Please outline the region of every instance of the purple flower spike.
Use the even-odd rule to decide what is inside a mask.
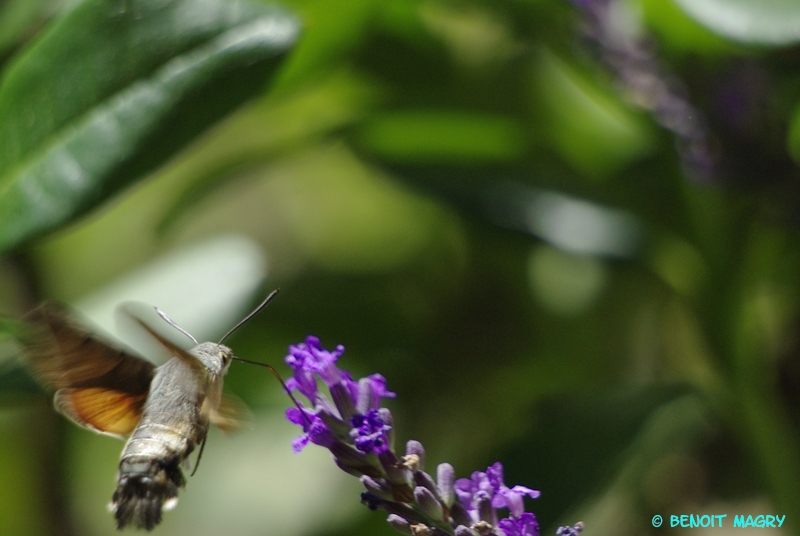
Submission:
[[[405,535],[433,536],[540,536],[537,517],[524,511],[524,497],[539,498],[540,491],[518,485],[510,487],[505,484],[502,464],[498,462],[481,471],[474,471],[469,478],[455,479],[455,470],[450,464],[442,463],[437,468],[436,480],[425,471],[425,449],[419,441],[407,441],[404,457],[396,453],[394,421],[389,409],[381,406],[382,398],[394,398],[396,394],[388,390],[386,378],[376,373],[355,381],[348,371],[339,369],[335,363],[344,351],[343,345],[330,352],[322,348],[318,338],[309,336],[304,343],[290,346],[286,361],[295,373],[286,383],[290,391],[296,391],[308,398],[311,407],[291,407],[286,412],[286,418],[304,432],[291,443],[296,454],[311,442],[329,450],[340,469],[359,478],[366,491],[362,495],[362,502],[372,510],[381,509],[389,514],[388,523]],[[570,527],[560,527],[557,536],[578,536],[583,527],[582,522]],[[498,509],[508,509],[509,517],[499,520]],[[320,392],[318,382],[320,378],[325,385]]]
[[[534,514],[526,512],[515,518],[507,518],[499,521],[498,526],[505,532],[507,536],[539,536],[539,525]]]

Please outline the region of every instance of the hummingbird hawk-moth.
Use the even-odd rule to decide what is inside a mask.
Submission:
[[[200,344],[159,310],[160,316],[195,342],[196,346],[190,350],[180,348],[135,315],[130,317],[174,356],[159,367],[128,350],[107,342],[92,334],[60,306],[50,303],[41,305],[26,316],[25,321],[30,329],[24,357],[36,377],[45,387],[55,390],[54,405],[58,411],[82,427],[127,440],[120,458],[117,485],[110,506],[115,515],[118,530],[130,525],[148,530],[160,523],[163,511],[175,506],[179,489],[186,484],[180,467],[199,444],[200,448],[195,470],[202,454],[210,424],[214,424],[224,431],[236,428],[238,423],[235,417],[239,403],[222,395],[223,380],[232,360],[248,361],[234,356],[232,350],[221,343],[228,335],[262,309],[278,291],[275,291],[255,310],[228,332],[219,343],[207,342]]]

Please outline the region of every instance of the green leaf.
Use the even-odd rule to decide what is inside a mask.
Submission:
[[[635,9],[640,9],[644,21],[657,35],[660,49],[672,50],[680,54],[693,53],[711,56],[717,56],[731,53],[737,49],[730,41],[712,32],[690,17],[671,0],[635,0]]]
[[[771,45],[787,45],[800,41],[800,1],[791,0],[674,0],[687,14],[712,31],[735,40],[749,43]]]
[[[165,212],[157,230],[161,233],[165,232],[199,202],[231,181],[288,154],[305,149],[312,143],[350,125],[360,118],[377,99],[377,92],[367,80],[360,79],[347,70],[342,70],[309,86],[278,99],[271,95],[237,114],[191,149],[182,155],[178,162],[164,171],[170,179],[188,186]],[[280,128],[269,128],[264,125],[276,125]]]
[[[377,115],[358,132],[357,141],[361,147],[388,160],[420,162],[450,162],[462,160],[473,162],[491,162],[512,160],[524,152],[526,142],[524,129],[513,118],[478,113],[435,110],[405,110]]]
[[[21,42],[31,37],[44,23],[47,19],[55,14],[64,7],[64,0],[10,0],[0,5],[0,56],[4,57]],[[70,8],[69,3],[65,8]]]
[[[200,132],[250,97],[258,94],[298,35],[296,20],[280,11],[244,1],[208,0],[186,0],[170,2],[155,0],[91,0],[83,3],[48,31],[10,66],[0,87],[0,250],[12,247],[69,222],[160,165]]]
[[[546,50],[541,53],[537,76],[542,112],[549,140],[553,147],[571,166],[589,178],[604,179],[618,172],[627,165],[650,152],[654,143],[654,137],[647,120],[622,102],[618,95],[611,93],[581,74],[552,52]]]
[[[374,16],[376,11],[383,8],[386,3],[384,0],[352,0],[342,1],[320,0],[285,0],[286,5],[291,6],[303,21],[308,21],[310,29],[298,45],[275,84],[275,91],[281,94],[291,92],[310,80],[315,81],[326,74],[341,67],[344,58],[361,44],[375,28]]]

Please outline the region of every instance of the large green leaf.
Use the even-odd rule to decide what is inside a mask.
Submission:
[[[24,41],[31,38],[47,19],[62,9],[67,9],[72,6],[63,0],[8,0],[0,4],[0,57],[5,58],[9,51]]]
[[[774,45],[785,45],[800,42],[800,2],[793,0],[674,0],[685,12],[699,22],[713,31],[738,41]]]
[[[51,28],[9,67],[0,86],[0,250],[7,249],[70,221],[162,163],[206,127],[261,90],[281,58],[298,37],[298,26],[294,18],[274,9],[239,0],[88,0]]]

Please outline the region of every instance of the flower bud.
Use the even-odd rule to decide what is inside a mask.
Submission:
[[[414,482],[417,486],[421,486],[428,489],[439,501],[440,499],[439,492],[435,482],[434,482],[432,477],[426,473],[421,471],[417,471],[413,473]]]
[[[423,445],[419,441],[413,440],[409,440],[406,445],[406,450],[405,455],[408,456],[416,455],[418,460],[417,465],[417,470],[424,471],[425,461],[425,450]]]
[[[471,518],[467,509],[462,503],[458,501],[454,501],[450,508],[450,513],[452,518],[456,525],[460,525],[469,526],[473,523],[473,519]]]
[[[390,449],[378,454],[378,458],[385,473],[387,480],[393,484],[404,485],[410,485],[413,481],[412,473],[406,468],[403,465],[394,453]]]
[[[386,485],[386,483],[372,478],[366,475],[361,475],[360,480],[368,492],[375,496],[385,500],[393,500],[392,492],[390,487]]]
[[[491,498],[484,492],[478,492],[475,496],[475,501],[479,520],[487,523],[493,525],[497,524],[496,513],[491,503]]]
[[[437,468],[437,486],[439,491],[439,495],[444,504],[448,507],[452,507],[455,497],[454,489],[455,471],[453,467],[448,463],[442,463]]]
[[[458,525],[455,529],[455,536],[478,536],[477,532],[468,527],[464,525]]]
[[[437,521],[442,520],[443,514],[443,510],[442,506],[432,492],[429,489],[419,486],[414,489],[414,497],[421,510],[430,518]]]
[[[342,419],[345,423],[350,421],[351,417],[357,413],[355,404],[349,391],[343,382],[339,382],[330,387],[329,391],[335,405],[340,414]]]
[[[411,536],[412,534],[409,522],[403,518],[395,514],[390,514],[387,518],[387,522],[398,532],[407,536]]]

